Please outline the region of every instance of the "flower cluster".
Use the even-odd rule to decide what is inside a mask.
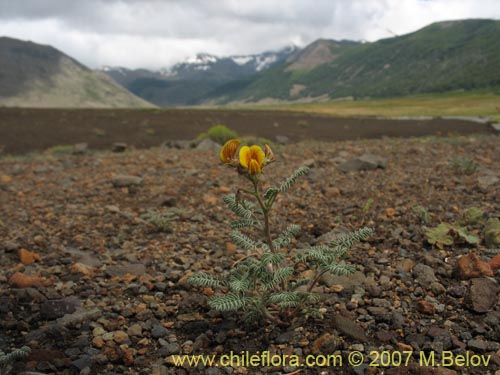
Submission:
[[[237,167],[240,172],[245,173],[251,176],[256,176],[262,173],[262,168],[266,165],[274,161],[274,155],[272,150],[269,145],[265,144],[264,149],[257,145],[239,147],[241,142],[237,139],[231,139],[225,143],[220,152],[220,160],[226,164]]]

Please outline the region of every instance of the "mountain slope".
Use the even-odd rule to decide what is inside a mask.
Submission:
[[[151,107],[151,104],[135,96],[103,74],[92,71],[73,59],[52,47],[5,37],[0,37],[0,105],[7,106],[32,107]]]
[[[209,95],[207,102],[224,103],[235,101],[254,102],[270,98],[282,100],[303,100],[308,98],[377,97],[400,96],[409,94],[439,92],[454,90],[500,87],[500,21],[488,20],[463,20],[436,23],[412,33],[371,43],[360,44],[320,40],[307,47],[280,66],[277,66],[258,75],[253,79],[239,85],[230,85],[220,88]]]
[[[193,58],[178,64],[167,70],[152,71],[144,69],[134,70],[123,68],[104,67],[102,71],[126,88],[138,96],[158,105],[164,106],[175,105],[186,105],[199,104],[207,95],[225,84],[247,78],[283,62],[296,51],[296,47],[289,47],[280,51],[274,52],[265,52],[261,54],[247,55],[238,55],[226,57],[219,57],[208,54],[199,54]]]

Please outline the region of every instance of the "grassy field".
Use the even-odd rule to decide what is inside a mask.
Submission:
[[[263,106],[254,108],[259,109],[274,109],[298,111],[344,117],[365,117],[380,116],[384,117],[419,116],[475,116],[488,117],[500,122],[500,95],[492,93],[449,93],[447,94],[434,94],[385,99],[372,99],[352,101],[332,101],[315,103]]]

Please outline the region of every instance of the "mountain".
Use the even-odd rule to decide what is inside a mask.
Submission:
[[[205,97],[205,102],[213,104],[256,102],[330,99],[350,97],[356,98],[401,96],[413,94],[488,88],[500,89],[500,21],[479,19],[441,22],[435,23],[415,32],[370,43],[360,43],[344,41],[319,40],[292,55],[283,63],[260,73],[245,81],[231,82],[218,88]]]
[[[160,106],[199,104],[208,95],[219,87],[228,83],[249,78],[260,72],[280,64],[297,51],[297,47],[289,47],[275,52],[265,52],[261,54],[245,55],[237,55],[226,57],[219,57],[204,53],[181,63],[176,64],[172,68],[153,71],[142,69],[133,70],[120,67],[104,67],[101,71],[105,73],[134,94]]]
[[[93,71],[56,49],[52,47],[5,37],[0,37],[0,106],[39,107],[151,107],[151,104],[133,95],[104,74]]]

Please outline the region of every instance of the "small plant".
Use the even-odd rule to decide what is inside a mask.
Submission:
[[[212,127],[206,132],[200,134],[197,138],[200,140],[207,138],[211,139],[211,140],[220,144],[223,144],[229,140],[237,137],[237,133],[224,125],[220,124]]]
[[[48,151],[49,154],[54,155],[58,155],[72,153],[74,149],[74,146],[68,145],[58,145],[51,147]]]
[[[477,168],[477,164],[474,161],[474,160],[468,157],[455,157],[451,162],[451,166],[456,170],[466,174],[471,174],[475,172]]]
[[[261,178],[263,169],[276,160],[273,152],[267,144],[262,148],[256,145],[240,147],[240,140],[232,139],[225,143],[220,153],[220,158],[223,163],[233,168],[250,183],[250,189],[237,189],[236,193],[222,197],[225,203],[238,219],[232,222],[230,236],[233,242],[247,251],[247,255],[234,263],[224,276],[216,276],[205,273],[199,273],[191,276],[189,280],[196,285],[218,289],[219,293],[209,300],[209,306],[219,311],[243,311],[248,322],[257,321],[263,319],[286,327],[297,313],[311,314],[317,312],[310,305],[319,301],[319,296],[312,291],[323,275],[329,272],[336,275],[345,275],[353,272],[355,268],[344,261],[348,251],[355,243],[368,237],[371,232],[370,228],[364,228],[325,244],[298,250],[291,250],[292,239],[300,233],[300,227],[293,224],[289,225],[276,235],[271,228],[271,212],[278,196],[290,190],[298,178],[308,174],[308,167],[300,167],[289,177],[278,186],[273,185],[261,192]],[[258,239],[254,239],[243,231],[249,232],[253,229],[260,234]],[[314,270],[312,278],[301,277],[308,268]]]
[[[106,132],[104,129],[96,128],[95,128],[91,131],[98,137],[102,137],[106,136],[107,133]]]
[[[28,346],[24,346],[19,349],[16,349],[10,353],[6,354],[0,350],[0,374],[5,373],[10,373],[10,364],[18,360],[26,358],[30,354],[31,350]]]
[[[179,214],[178,210],[159,211],[155,210],[148,210],[143,216],[142,214],[142,219],[148,224],[153,227],[155,231],[162,232],[166,232],[170,231],[171,222],[177,219]]]
[[[429,210],[419,205],[416,205],[412,207],[412,212],[418,216],[421,220],[423,222],[426,224],[430,223],[431,219],[430,218]]]

